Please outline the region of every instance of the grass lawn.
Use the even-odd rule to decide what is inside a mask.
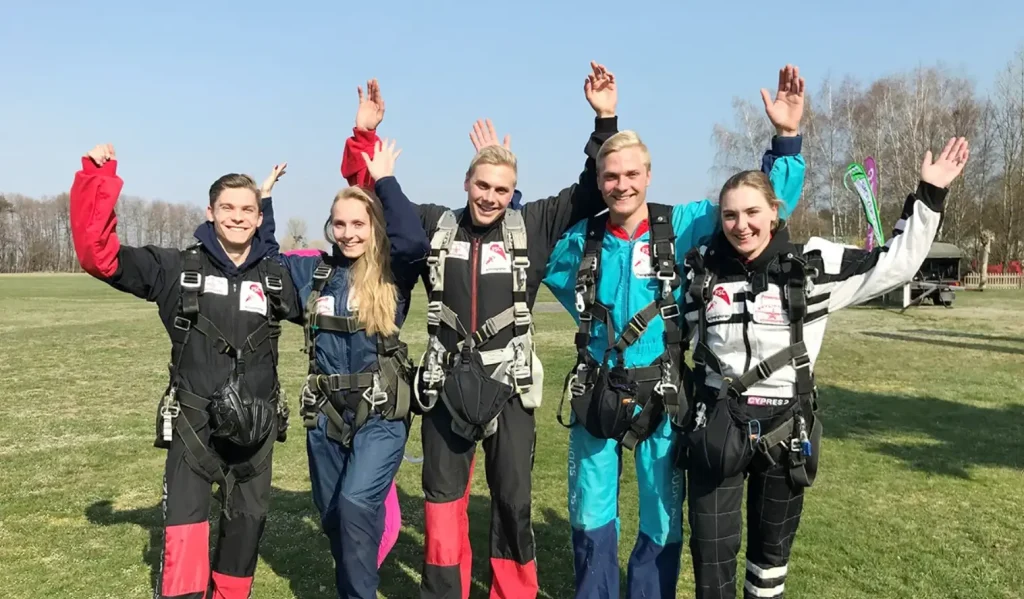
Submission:
[[[927,306],[905,312],[860,307],[834,315],[817,368],[825,435],[818,480],[809,492],[787,582],[787,596],[827,598],[1007,598],[1024,596],[1024,472],[1024,292],[960,292],[953,309]],[[152,306],[82,275],[0,276],[0,589],[0,596],[13,598],[70,597],[149,597],[160,554],[160,491],[164,452],[151,446],[156,403],[166,384],[169,344]],[[301,420],[294,416],[288,442],[276,448],[272,504],[256,577],[255,598],[333,598],[333,568],[326,539],[319,533],[310,494]],[[572,360],[572,320],[558,309],[536,313],[540,354],[545,366],[545,405],[538,413],[538,440],[534,482],[534,514],[542,597],[572,597],[573,574],[566,501],[567,432],[554,420],[562,379]],[[382,567],[382,597],[415,598],[422,559],[423,517],[419,465],[404,463],[399,474],[404,526],[400,541]],[[477,472],[470,505],[474,558],[474,597],[486,597],[488,502],[484,476]],[[293,409],[306,364],[299,328],[286,324],[280,364]],[[622,535],[620,561],[623,571],[637,531],[635,475],[626,458],[621,488]],[[422,293],[402,336],[419,352],[426,341]],[[678,596],[692,597],[691,560],[684,550]],[[419,456],[418,420],[408,449]]]

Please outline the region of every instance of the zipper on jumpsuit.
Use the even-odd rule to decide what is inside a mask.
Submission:
[[[476,332],[477,326],[477,293],[478,251],[480,244],[480,238],[478,237],[473,240],[470,260],[471,268],[471,320],[469,332],[471,334]]]

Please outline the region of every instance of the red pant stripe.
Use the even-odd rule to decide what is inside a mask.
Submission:
[[[519,564],[513,560],[494,558],[490,559],[493,575],[490,595],[490,599],[516,599],[524,597],[536,597],[539,589],[536,566],[536,561],[531,561],[526,564]]]
[[[248,599],[253,582],[253,577],[236,577],[213,571],[212,576],[214,586],[212,599]]]
[[[165,529],[164,565],[163,570],[161,592],[164,596],[176,596],[194,593],[205,593],[209,579],[209,521],[203,521],[198,523],[169,526]]]

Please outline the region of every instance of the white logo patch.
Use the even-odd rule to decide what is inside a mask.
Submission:
[[[224,296],[228,295],[228,283],[227,278],[215,276],[205,276],[204,281],[203,294],[214,294]]]
[[[752,396],[747,396],[746,400],[748,405],[757,406],[766,406],[779,407],[787,405],[790,401],[789,399],[760,397]]]
[[[335,298],[332,296],[320,296],[316,302],[316,313],[322,315],[335,315]]]
[[[480,260],[480,274],[484,275],[494,273],[511,273],[511,256],[506,253],[504,243],[500,242],[492,242],[483,245]]]
[[[242,288],[239,297],[240,304],[239,306],[240,310],[263,314],[267,313],[268,302],[263,288],[262,283],[254,281],[246,281],[242,283]]]
[[[718,285],[713,289],[711,301],[708,304],[706,312],[707,323],[715,323],[727,320],[733,315],[732,304],[732,299],[726,289],[722,285]]]
[[[782,306],[782,301],[777,292],[771,291],[759,294],[755,301],[753,317],[754,322],[760,324],[764,324],[789,325],[788,316]]]
[[[648,242],[644,241],[636,244],[633,247],[631,259],[632,269],[633,275],[638,278],[653,278],[655,274],[651,264],[650,246]]]
[[[461,241],[454,241],[452,244],[451,250],[448,255],[449,258],[464,260],[468,260],[470,253],[470,246],[469,242]]]

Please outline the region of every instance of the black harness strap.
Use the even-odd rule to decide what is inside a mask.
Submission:
[[[576,307],[580,316],[580,326],[574,339],[577,350],[577,365],[566,378],[565,387],[574,395],[582,395],[587,387],[578,380],[589,374],[599,374],[614,351],[618,367],[623,367],[625,350],[640,338],[654,319],[660,315],[664,325],[664,352],[648,367],[625,369],[635,383],[655,383],[650,391],[637,398],[642,410],[632,418],[628,431],[620,442],[629,449],[650,435],[655,425],[654,416],[662,406],[673,421],[681,417],[679,390],[684,337],[681,325],[681,312],[674,295],[681,282],[675,259],[675,234],[671,221],[672,206],[649,203],[651,269],[661,286],[656,299],[632,316],[617,340],[615,340],[610,312],[607,307],[597,301],[597,287],[600,277],[601,254],[608,213],[588,219],[584,251],[577,273],[576,286]],[[588,354],[594,320],[604,322],[609,342],[600,364]],[[565,397],[564,392],[557,414],[558,422],[568,427],[562,415]],[[570,383],[574,373],[578,377],[575,385]]]
[[[401,420],[408,416],[411,399],[408,386],[403,384],[409,370],[403,366],[408,359],[407,345],[400,341],[397,333],[389,336],[376,335],[378,362],[370,370],[358,373],[342,374],[323,374],[316,361],[316,337],[320,331],[352,334],[366,329],[356,316],[340,316],[318,313],[317,303],[336,269],[321,260],[314,269],[312,288],[306,305],[305,318],[305,350],[309,356],[307,386],[313,393],[302,397],[302,415],[305,428],[316,428],[316,414],[322,411],[337,431],[336,440],[349,447],[352,438],[374,411],[389,420]],[[352,423],[347,422],[342,415],[350,409],[353,413]],[[381,391],[376,394],[373,390],[380,379]]]

